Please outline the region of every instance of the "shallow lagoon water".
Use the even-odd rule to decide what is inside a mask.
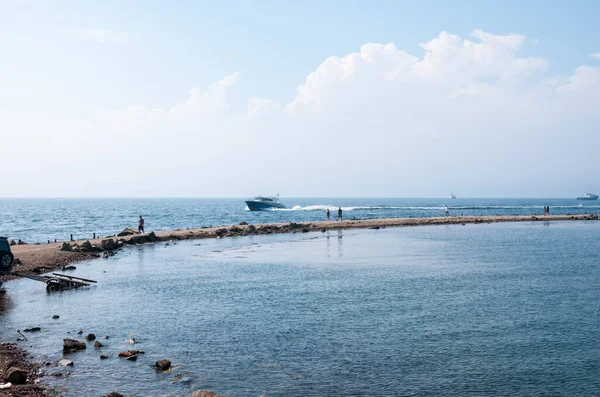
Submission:
[[[114,390],[133,396],[184,396],[201,387],[229,396],[407,396],[527,396],[534,395],[575,396],[595,395],[600,388],[600,265],[599,222],[590,221],[434,226],[258,236],[166,243],[126,249],[115,257],[80,263],[72,275],[99,280],[97,287],[46,295],[43,284],[24,279],[7,284],[3,303],[11,309],[0,313],[0,332],[4,340],[17,338],[16,329],[41,325],[42,332],[28,335],[29,342],[22,344],[42,360],[54,362],[61,358],[62,339],[94,332],[105,347],[99,350],[89,349],[68,356],[76,363],[69,378],[48,379],[68,396],[98,396]],[[162,357],[170,359],[176,367],[168,373],[157,373],[149,366]],[[135,363],[116,358],[116,353],[132,348],[146,351]],[[123,342],[133,336],[139,341],[133,346]],[[100,362],[99,354],[112,356]]]

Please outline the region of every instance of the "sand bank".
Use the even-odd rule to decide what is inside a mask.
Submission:
[[[533,216],[458,216],[423,218],[401,218],[335,221],[321,221],[317,222],[238,225],[223,227],[184,229],[156,232],[155,237],[160,241],[213,238],[220,238],[251,235],[283,233],[296,233],[359,228],[375,229],[389,227],[394,227],[478,223],[546,221],[595,220],[599,218],[595,215],[567,215]],[[49,272],[78,261],[99,257],[100,253],[69,252],[61,251],[62,242],[48,244],[32,245],[18,245],[12,247],[13,255],[22,262],[13,270],[23,273],[40,273]],[[126,244],[136,244],[135,238],[131,236],[113,237],[119,239]],[[89,239],[91,245],[101,243],[105,238]],[[80,245],[84,240],[72,242]],[[15,277],[3,276],[5,280]]]

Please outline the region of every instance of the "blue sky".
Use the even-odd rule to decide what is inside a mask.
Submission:
[[[328,98],[343,93],[367,97],[375,92],[361,94],[356,86],[341,87],[339,82],[326,82],[317,88],[307,86],[307,78],[331,57],[342,59],[368,43],[393,43],[397,49],[421,60],[429,51],[419,45],[431,41],[445,31],[465,41],[478,42],[472,35],[476,29],[499,36],[520,35],[516,49],[507,50],[514,59],[544,59],[534,72],[510,84],[510,92],[521,86],[520,97],[531,94],[532,86],[554,84],[558,90],[582,65],[599,66],[591,54],[600,52],[599,2],[589,1],[565,2],[529,1],[482,2],[408,1],[275,1],[185,2],[127,1],[82,2],[0,1],[0,50],[5,61],[0,64],[0,106],[6,126],[0,134],[19,134],[27,137],[30,147],[15,145],[15,158],[21,158],[27,153],[45,153],[49,146],[29,139],[42,135],[40,141],[52,144],[49,134],[72,141],[74,153],[86,150],[83,142],[76,143],[82,130],[97,120],[98,114],[121,111],[137,104],[146,110],[169,109],[187,99],[193,86],[203,90],[237,72],[234,83],[227,85],[226,102],[219,102],[220,119],[202,120],[213,129],[208,135],[231,133],[223,128],[245,112],[250,98],[263,98],[283,110],[298,98],[297,88],[305,84],[313,95],[325,92]],[[493,186],[482,186],[479,178],[452,181],[475,196],[495,196],[544,194],[562,196],[591,183],[594,170],[584,170],[580,179],[556,186],[557,180],[537,180],[535,172],[523,179],[519,188],[507,191]],[[130,188],[149,184],[149,180],[108,181],[108,195],[177,195],[208,196],[265,194],[269,192],[243,192],[261,183],[241,183],[234,167],[224,173],[230,186],[219,185],[215,190],[181,188],[176,183],[168,190]],[[328,180],[315,180],[312,174],[305,190],[281,180],[258,187],[280,191],[283,183],[293,196],[368,195],[351,174],[344,179],[347,185],[333,190]],[[37,187],[21,186],[15,195],[70,196],[87,195],[88,186],[56,186],[40,181]],[[280,128],[291,130],[302,123],[319,130],[337,128],[320,120],[291,121],[276,115],[260,127],[277,135]],[[375,195],[426,196],[447,188],[430,189],[416,182],[412,189],[380,188]],[[498,70],[463,79],[457,71],[457,84],[470,91],[467,82],[488,83],[507,79]],[[202,136],[197,143],[212,145],[211,154],[218,162],[233,152],[226,142],[212,142],[210,136]],[[593,149],[599,142],[588,130],[596,121],[590,111],[577,121],[583,125],[581,138]],[[383,113],[368,113],[369,122],[386,123],[386,127],[411,120],[392,120]],[[21,125],[19,116],[54,127],[45,132],[33,125]],[[59,172],[68,164],[79,164],[76,159],[55,165],[43,155],[45,165]],[[530,126],[533,121],[516,114],[510,128]],[[388,170],[391,162],[383,169],[369,169],[389,180],[399,176]],[[163,126],[161,134],[198,128],[190,126]],[[96,164],[109,162],[110,154],[92,153]],[[351,75],[366,81],[359,89],[367,90],[369,78],[357,69]],[[347,120],[340,130],[356,129],[362,120]],[[511,174],[500,172],[500,182],[510,185]],[[593,96],[598,91],[593,75],[588,80]],[[383,141],[392,142],[393,131],[381,132]],[[304,135],[316,139],[311,133],[296,131],[290,141]],[[545,159],[536,156],[534,166],[543,169]],[[173,146],[168,162],[177,161],[177,150]],[[161,148],[149,147],[144,153],[159,154]],[[394,104],[389,99],[380,103],[382,110]],[[32,168],[21,172],[23,178],[31,177]],[[131,131],[132,126],[119,125],[112,128]],[[324,139],[336,143],[336,131]],[[595,103],[596,98],[579,97],[586,103]],[[341,156],[336,163],[343,165],[350,160]],[[455,99],[457,88],[444,94]],[[314,156],[324,154],[305,147]],[[246,190],[229,188],[238,183]],[[462,130],[458,120],[452,130]],[[377,107],[377,98],[366,105]],[[516,104],[517,98],[503,99]],[[102,135],[97,129],[87,133]],[[427,172],[415,178],[428,178]],[[561,119],[552,125],[569,122]],[[188,167],[203,167],[199,162]],[[0,191],[0,196],[14,194]],[[255,173],[263,172],[258,164]]]

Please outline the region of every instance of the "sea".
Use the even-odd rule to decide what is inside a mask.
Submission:
[[[71,275],[99,281],[88,288],[47,294],[43,284],[26,278],[8,282],[0,299],[0,340],[15,341],[24,334],[28,341],[17,342],[37,360],[51,364],[42,368],[50,375],[43,379],[59,396],[102,396],[114,390],[128,396],[190,396],[194,390],[208,389],[225,396],[597,396],[600,389],[600,221],[591,220],[423,226],[390,228],[335,230],[297,234],[263,235],[160,243],[126,248],[113,257],[77,263]],[[105,232],[133,224],[140,211],[155,229],[236,223],[242,220],[257,222],[322,220],[325,207],[343,206],[348,217],[439,216],[446,200],[372,199],[297,199],[292,210],[263,214],[246,212],[236,200],[138,200],[99,200],[97,210],[93,200],[49,200],[20,206],[10,200],[1,201],[3,219],[10,202],[12,215],[38,219],[38,229],[58,236],[61,229],[44,218],[62,219],[64,227],[79,223],[82,235],[92,224]],[[584,213],[574,200],[456,200],[451,201],[453,214],[540,214],[542,205],[549,205],[552,213]],[[74,367],[57,367],[64,337],[82,340],[90,332],[105,346],[69,354]],[[4,219],[2,233],[34,241],[43,237],[25,226],[8,228]],[[135,362],[116,357],[119,352],[131,349],[144,351]],[[167,372],[153,370],[152,363],[168,358],[174,366]],[[41,327],[41,332],[21,332],[28,327]],[[34,215],[36,205],[45,209],[44,215]],[[110,226],[99,228],[101,218]]]
[[[44,243],[58,241],[68,241],[72,235],[75,240],[93,237],[94,233],[98,236],[112,236],[127,227],[136,227],[139,214],[144,217],[147,230],[157,231],[215,226],[228,226],[244,221],[249,223],[306,222],[325,220],[325,209],[330,209],[334,218],[337,214],[337,209],[342,208],[344,219],[406,218],[433,217],[444,215],[444,207],[448,205],[451,215],[542,215],[544,206],[550,206],[551,214],[591,214],[600,212],[600,201],[578,201],[574,199],[457,199],[443,198],[439,199],[407,198],[282,198],[282,203],[288,208],[269,211],[252,212],[247,209],[244,198],[181,198],[177,199],[167,198],[61,199],[0,199],[0,236],[29,243]]]

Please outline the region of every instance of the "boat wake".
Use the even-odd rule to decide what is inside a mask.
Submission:
[[[348,206],[340,208],[344,211],[360,211],[358,210],[369,211],[401,210],[410,211],[440,211],[444,210],[444,206]],[[474,211],[485,210],[530,210],[541,209],[544,207],[537,205],[525,206],[503,205],[493,205],[487,206],[448,206],[452,210]],[[296,205],[291,208],[281,209],[270,209],[273,211],[281,211],[285,212],[296,211],[325,211],[328,209],[332,212],[337,211],[338,206],[330,205],[316,205],[304,206]],[[574,209],[581,208],[581,205],[577,206],[567,205],[569,206],[552,206],[552,208],[559,209]],[[585,206],[590,209],[600,208],[600,206]]]

